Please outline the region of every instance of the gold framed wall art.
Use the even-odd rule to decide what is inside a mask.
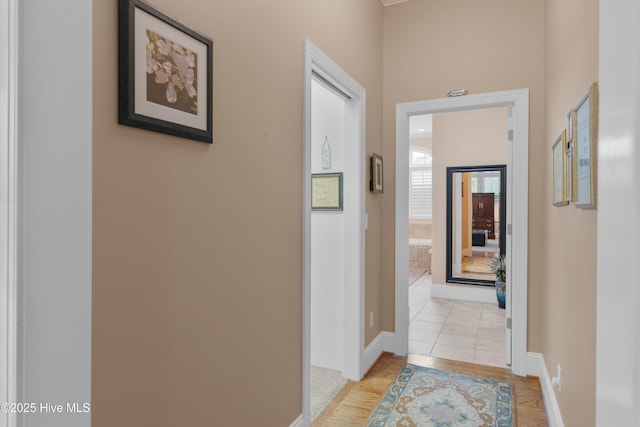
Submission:
[[[566,168],[567,164],[566,157],[566,149],[567,141],[566,139],[567,133],[565,129],[560,136],[556,140],[552,146],[552,171],[553,175],[552,182],[552,204],[555,206],[563,206],[568,204],[567,191],[567,179]]]
[[[574,108],[573,131],[574,158],[575,194],[574,201],[577,208],[595,209],[597,205],[597,153],[598,131],[598,83],[593,84]]]

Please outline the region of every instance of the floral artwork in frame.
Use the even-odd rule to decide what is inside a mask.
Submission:
[[[119,0],[119,123],[144,129],[209,143],[212,143],[212,40],[190,29],[140,0]]]

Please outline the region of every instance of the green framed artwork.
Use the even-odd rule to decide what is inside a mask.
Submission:
[[[312,205],[311,207],[313,211],[343,211],[343,173],[324,173],[322,174],[312,174],[311,183],[311,197]]]

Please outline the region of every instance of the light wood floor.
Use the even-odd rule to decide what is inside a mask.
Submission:
[[[313,427],[359,427],[364,426],[380,400],[394,380],[406,362],[416,365],[431,367],[443,370],[497,380],[511,383],[514,393],[514,425],[518,427],[547,427],[547,422],[538,378],[516,376],[506,369],[497,368],[424,356],[411,355],[407,358],[398,358],[388,353],[384,353],[360,382],[350,381],[313,423]]]

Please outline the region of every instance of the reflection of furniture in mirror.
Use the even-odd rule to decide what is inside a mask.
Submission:
[[[486,246],[487,241],[488,237],[488,230],[474,229],[472,231],[472,246]]]
[[[473,213],[472,220],[472,230],[487,230],[488,234],[487,239],[495,239],[495,229],[494,231],[495,222],[494,211],[495,197],[495,193],[472,193],[472,200]]]
[[[490,261],[499,254],[505,254],[506,244],[506,165],[491,165],[489,166],[475,166],[447,167],[447,181],[446,282],[451,283],[494,285],[495,276],[490,269]]]

